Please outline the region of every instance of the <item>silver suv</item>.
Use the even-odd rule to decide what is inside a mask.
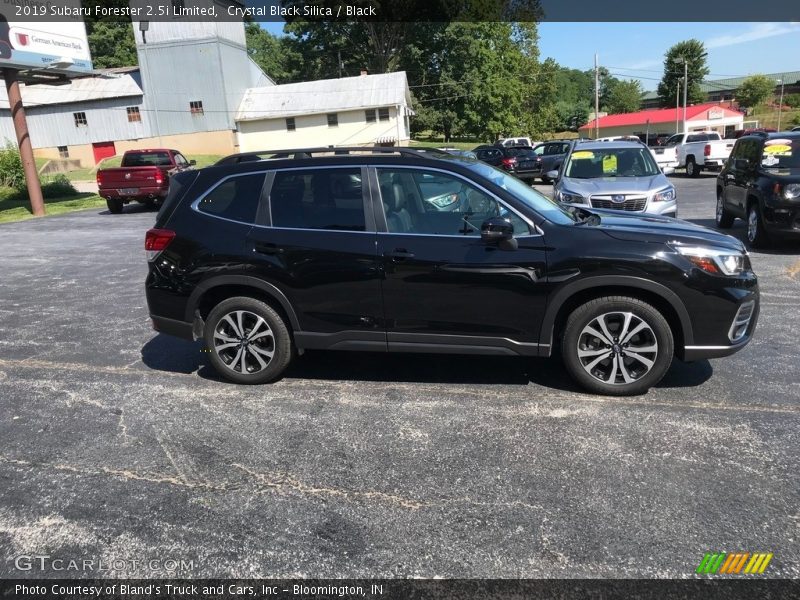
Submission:
[[[656,163],[647,147],[637,142],[590,142],[575,144],[560,170],[548,173],[549,177],[556,179],[554,186],[554,199],[563,204],[645,213],[677,217],[676,190]]]

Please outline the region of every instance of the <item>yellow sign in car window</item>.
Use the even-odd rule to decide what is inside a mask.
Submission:
[[[594,158],[594,156],[593,152],[584,150],[582,151],[577,151],[572,154],[572,158],[575,159],[590,159]]]
[[[616,173],[617,169],[617,159],[616,155],[611,154],[609,155],[605,155],[602,162],[604,174],[612,173]]]
[[[791,155],[792,151],[791,146],[787,145],[777,144],[779,145],[766,145],[763,150],[764,154],[772,155],[787,156]]]

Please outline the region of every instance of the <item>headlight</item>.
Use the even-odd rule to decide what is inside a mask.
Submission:
[[[582,195],[574,193],[567,191],[562,190],[558,192],[558,200],[563,203],[576,204],[586,204],[586,201]]]
[[[676,193],[675,188],[671,187],[658,192],[654,194],[653,198],[653,202],[665,202],[674,201],[676,198]]]
[[[459,194],[446,194],[440,196],[428,199],[427,201],[432,204],[439,209],[443,209],[456,203],[459,201]]]
[[[783,195],[785,199],[790,200],[794,200],[800,198],[800,184],[792,183],[783,186]]]
[[[680,254],[687,258],[690,262],[699,268],[708,273],[717,275],[722,274],[731,276],[740,274],[749,269],[750,267],[746,254],[732,250],[703,247],[675,246],[675,250]]]

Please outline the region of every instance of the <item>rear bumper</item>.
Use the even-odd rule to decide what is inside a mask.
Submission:
[[[709,169],[721,169],[724,165],[727,159],[706,159],[703,164],[704,168]]]
[[[193,324],[181,321],[151,315],[153,329],[158,332],[189,340],[195,340]]]
[[[121,199],[125,201],[134,201],[142,199],[162,199],[166,197],[168,192],[168,188],[156,187],[139,187],[136,194],[121,194],[118,188],[109,188],[99,189],[98,194],[105,199]]]

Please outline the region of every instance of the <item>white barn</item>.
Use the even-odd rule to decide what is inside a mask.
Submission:
[[[370,75],[250,88],[245,93],[236,116],[239,148],[244,151],[325,146],[370,145],[409,145],[409,117],[414,114],[411,109],[411,97],[405,72]]]

